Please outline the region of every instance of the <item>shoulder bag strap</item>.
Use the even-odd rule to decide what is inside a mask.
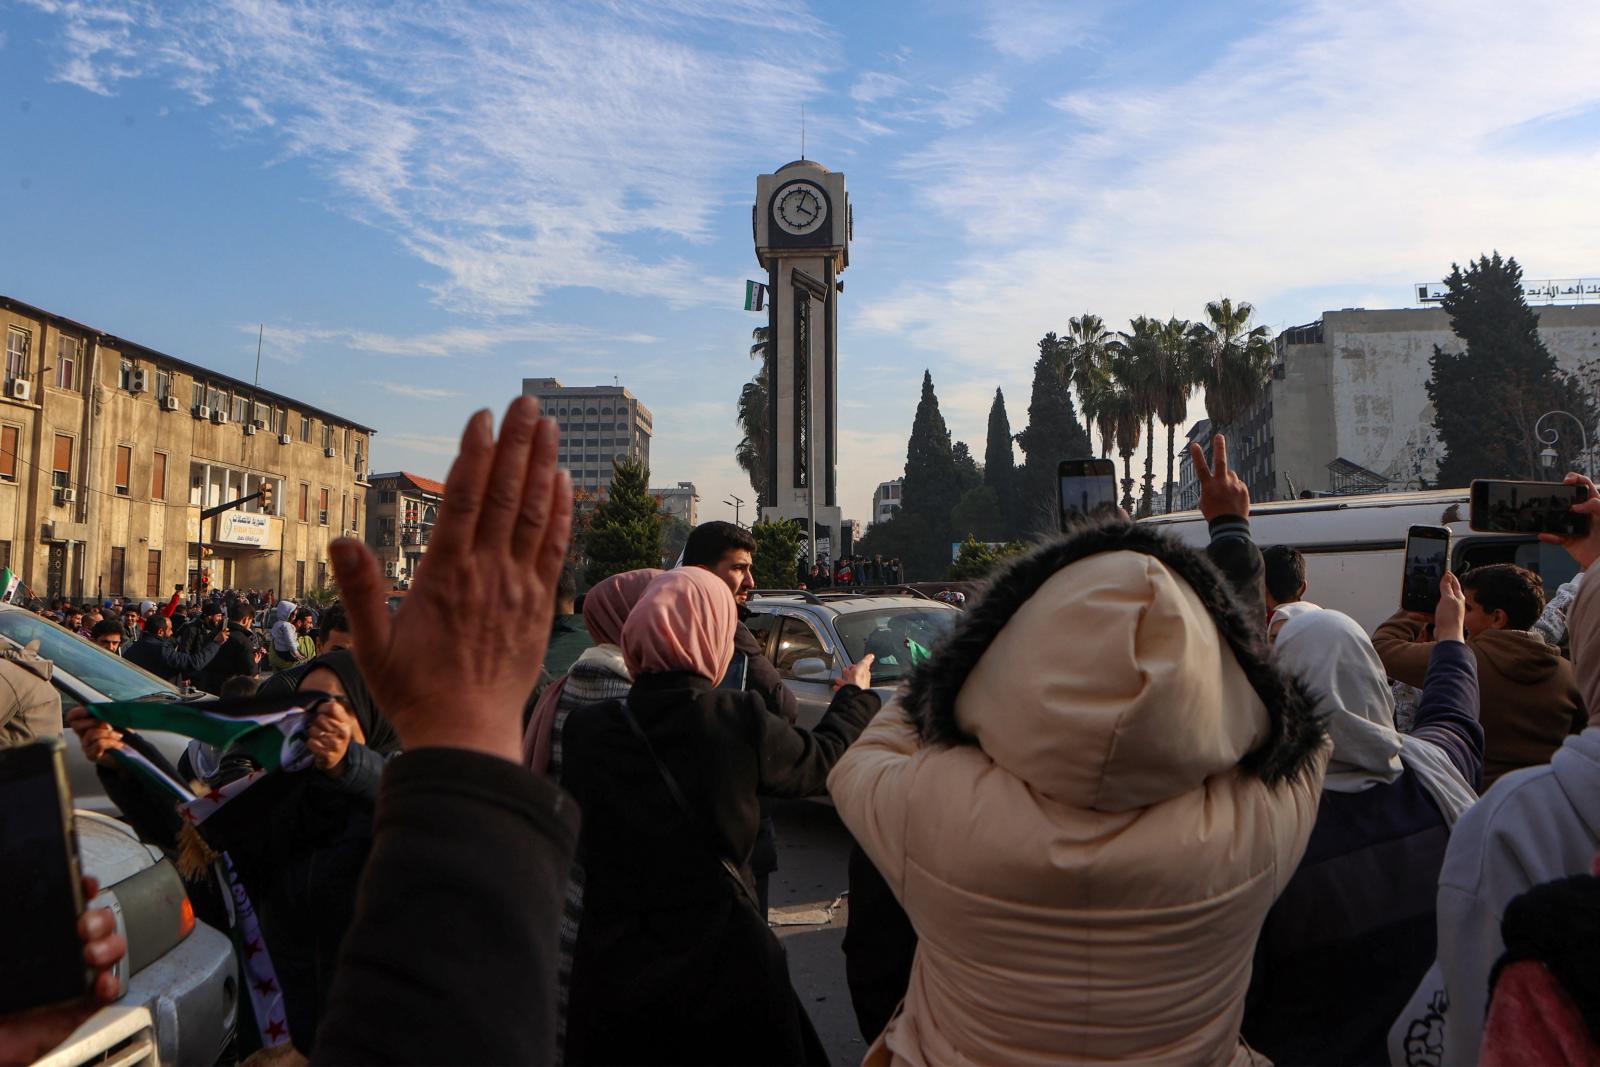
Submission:
[[[732,861],[722,855],[714,840],[705,830],[671,772],[657,754],[651,742],[634,715],[627,699],[620,701],[623,716],[634,735],[644,746],[671,798],[691,829],[707,848],[737,886],[742,899],[759,913],[760,909],[758,900]]]

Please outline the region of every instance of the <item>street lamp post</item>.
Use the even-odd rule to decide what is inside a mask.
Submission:
[[[1563,416],[1571,420],[1577,426],[1580,437],[1580,454],[1584,473],[1593,479],[1592,459],[1587,440],[1586,430],[1582,421],[1572,413],[1562,410],[1552,410],[1540,416],[1535,424],[1534,433],[1539,442],[1546,446],[1541,452],[1539,457],[1542,465],[1546,470],[1552,469],[1559,456],[1553,447],[1560,439],[1559,431],[1553,426],[1542,430],[1545,421],[1553,416]]]
[[[724,503],[732,506],[735,511],[735,525],[743,526],[739,517],[741,508],[744,502],[740,498],[735,495],[730,494],[730,497],[724,500]]]

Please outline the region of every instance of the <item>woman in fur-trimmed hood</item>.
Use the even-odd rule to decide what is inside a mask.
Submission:
[[[1008,567],[833,770],[828,785],[841,816],[903,904],[920,938],[905,1002],[870,1054],[868,1062],[1049,1064],[1118,1061],[1221,1065],[1250,1060],[1238,1034],[1256,934],[1271,904],[1295,870],[1312,828],[1329,749],[1322,726],[1304,692],[1269,664],[1258,621],[1239,606],[1208,559],[1147,529],[1116,521],[1043,546]]]

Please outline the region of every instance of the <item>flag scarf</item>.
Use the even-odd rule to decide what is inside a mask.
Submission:
[[[219,751],[230,750],[248,755],[262,770],[300,771],[312,761],[305,742],[308,717],[304,693],[286,697],[249,699],[222,704],[185,704],[133,701],[90,704],[87,709],[97,718],[121,730],[158,730],[182,735],[207,743]]]
[[[911,665],[915,667],[931,659],[932,655],[930,650],[908,636],[904,641],[908,649]]]
[[[0,571],[0,603],[11,603],[18,592],[21,585],[19,576],[8,567]]]
[[[746,285],[744,311],[760,311],[764,310],[767,288],[764,284],[753,281],[747,280]]]

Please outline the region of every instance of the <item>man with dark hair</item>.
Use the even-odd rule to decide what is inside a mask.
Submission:
[[[354,642],[345,608],[342,603],[337,602],[322,610],[317,620],[317,629],[315,637],[315,655],[322,656],[334,651],[354,648]]]
[[[97,645],[109,652],[120,655],[123,638],[123,624],[117,619],[103,619],[92,628],[90,639]]]
[[[229,609],[225,636],[220,649],[207,669],[197,681],[198,687],[213,694],[220,694],[221,688],[230,678],[255,675],[260,654],[252,628],[254,610],[248,602],[242,599],[234,602]]]
[[[188,621],[177,634],[176,640],[180,650],[191,655],[198,653],[209,643],[214,640],[217,633],[224,629],[225,611],[220,601],[213,598],[198,605]]]
[[[553,679],[566,673],[587,648],[592,647],[593,642],[576,607],[577,586],[575,573],[570,566],[562,569],[556,591],[556,606],[550,639],[545,660],[545,668]]]
[[[66,629],[74,633],[80,633],[83,625],[84,616],[82,610],[70,605],[63,610],[61,624]]]
[[[1476,657],[1480,689],[1480,720],[1485,732],[1484,789],[1510,770],[1545,764],[1569,734],[1580,732],[1588,722],[1571,664],[1532,629],[1544,606],[1541,578],[1529,570],[1509,564],[1495,564],[1469,570],[1459,578],[1465,595],[1468,642]],[[1425,638],[1430,616],[1401,612],[1380,626],[1372,639],[1388,674],[1397,681],[1421,688],[1433,645]]]
[[[199,652],[191,654],[180,650],[173,641],[171,620],[158,612],[150,616],[145,622],[143,635],[125,652],[125,658],[130,662],[170,682],[176,682],[185,677],[193,677],[207,668],[220,650],[226,639],[226,631],[219,628],[212,640],[203,645]]]
[[[682,566],[695,566],[712,571],[729,584],[738,603],[744,603],[754,585],[751,569],[757,545],[753,535],[743,527],[724,521],[710,521],[695,527],[686,540],[682,560]]]
[[[1269,614],[1281,605],[1301,601],[1307,590],[1305,558],[1299,550],[1287,545],[1273,545],[1262,550],[1264,568],[1265,600]]]

